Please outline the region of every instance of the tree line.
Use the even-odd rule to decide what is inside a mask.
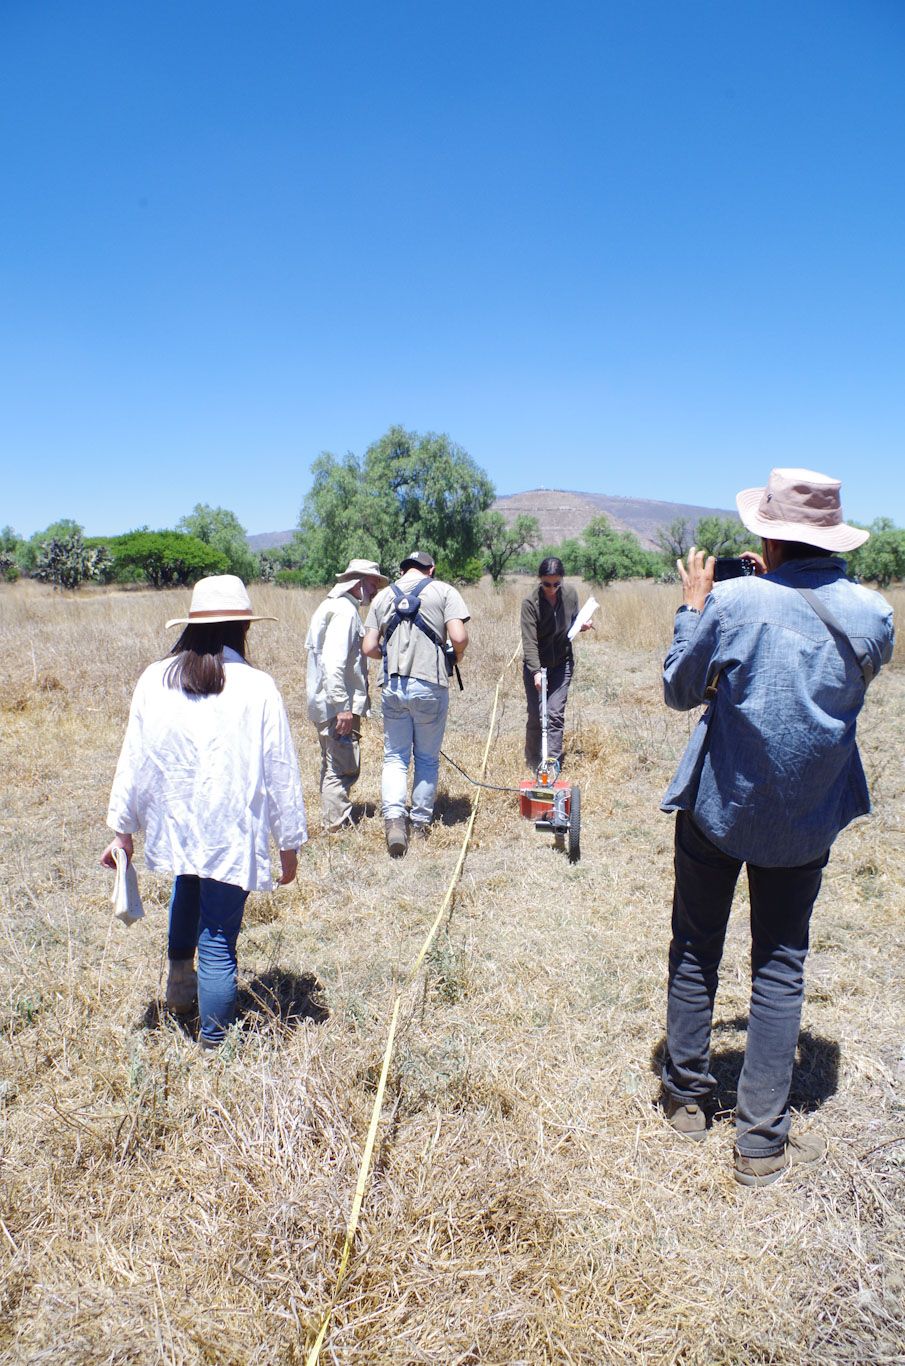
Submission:
[[[737,518],[705,517],[693,523],[681,516],[657,533],[655,550],[644,547],[632,532],[616,530],[604,515],[591,520],[580,535],[556,545],[542,544],[538,519],[523,513],[510,522],[491,507],[496,493],[486,473],[447,435],[412,432],[395,425],[360,456],[322,453],[312,465],[312,483],[290,543],[255,554],[249,547],[245,529],[231,510],[200,503],[172,529],[153,531],[145,527],[112,537],[87,537],[79,524],[66,518],[24,540],[7,526],[0,533],[0,576],[10,581],[24,575],[70,590],[85,582],[144,584],[157,588],[188,585],[207,574],[234,573],[247,583],[254,580],[309,587],[329,585],[352,557],[374,559],[393,575],[407,551],[420,547],[435,556],[438,577],[464,584],[489,574],[496,584],[509,572],[535,573],[540,559],[553,554],[563,561],[565,571],[603,587],[618,579],[675,577],[675,563],[693,544],[716,555],[735,555],[760,546]],[[905,577],[905,532],[886,517],[872,523],[870,541],[847,557],[850,573],[883,587]]]

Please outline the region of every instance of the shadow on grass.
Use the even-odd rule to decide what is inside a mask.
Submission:
[[[237,1019],[251,1022],[255,1020],[278,1022],[284,1029],[294,1029],[307,1019],[319,1024],[327,1020],[330,1012],[322,997],[322,986],[314,974],[297,974],[281,968],[273,968],[259,974],[246,983],[240,983],[237,996]],[[164,1025],[175,1025],[187,1038],[198,1039],[199,1025],[197,1012],[184,1016],[177,1016],[166,1010],[163,1001],[156,999],[148,1004],[138,1026],[151,1031]]]
[[[799,1111],[810,1112],[817,1110],[838,1090],[840,1060],[840,1049],[837,1043],[805,1029],[800,1033],[790,1092],[790,1105]],[[731,1019],[714,1022],[711,1058],[711,1071],[717,1082],[717,1090],[714,1099],[717,1114],[730,1115],[736,1105],[738,1081],[744,1058],[744,1046],[720,1046],[719,1036],[747,1030],[747,1017],[738,1016]],[[651,1070],[659,1077],[667,1049],[665,1035],[658,1043],[651,1056]]]
[[[465,822],[469,819],[472,808],[472,802],[470,798],[462,796],[451,796],[447,793],[443,792],[436,797],[434,808],[434,823],[450,826]]]

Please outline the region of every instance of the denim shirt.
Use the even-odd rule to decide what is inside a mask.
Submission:
[[[868,651],[876,673],[892,656],[893,640],[892,610],[879,594],[847,581],[844,561],[830,556],[787,562],[765,576],[733,579],[715,584],[701,613],[677,612],[672,645],[664,662],[664,695],[668,707],[688,711],[710,699],[660,806],[664,811],[687,810],[715,846],[737,859],[768,867],[796,867],[823,855],[843,827],[870,809],[867,786],[856,743],[856,719],[864,702],[865,686],[853,655],[841,649],[814,610],[794,587],[814,588],[853,642],[857,652]]]

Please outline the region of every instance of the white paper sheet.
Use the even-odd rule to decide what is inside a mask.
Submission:
[[[599,606],[597,601],[592,595],[588,599],[577,615],[573,624],[568,633],[568,638],[570,641],[574,640],[581,630],[582,626],[589,621]]]

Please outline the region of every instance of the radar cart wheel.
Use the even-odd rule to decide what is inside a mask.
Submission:
[[[568,830],[568,857],[570,863],[577,863],[580,858],[580,789],[576,786],[572,786],[570,794],[570,806]]]

